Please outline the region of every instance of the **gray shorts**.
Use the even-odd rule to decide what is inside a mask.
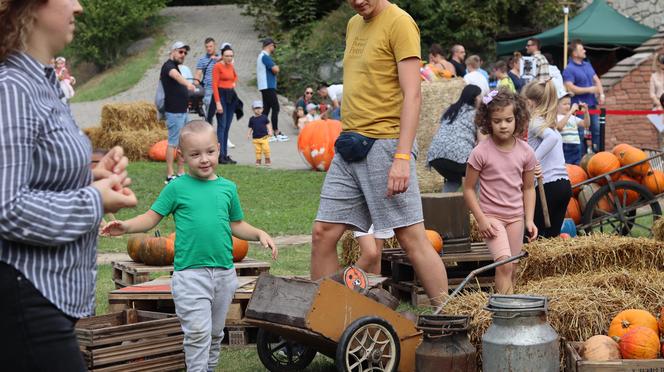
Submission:
[[[346,162],[339,154],[335,154],[322,188],[319,209],[316,217],[316,221],[351,225],[362,231],[368,231],[373,222],[374,230],[384,230],[409,226],[423,221],[423,213],[416,172],[415,153],[410,162],[410,174],[408,190],[404,193],[388,198],[387,193],[388,174],[392,164],[398,141],[397,139],[380,139],[375,141],[367,157],[362,161],[350,163]]]

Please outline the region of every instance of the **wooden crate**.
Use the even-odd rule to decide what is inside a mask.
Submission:
[[[400,283],[386,282],[389,286],[391,294],[401,300],[409,303],[414,306],[430,306],[430,301],[424,289],[419,283],[413,282],[398,282]],[[479,277],[468,282],[464,288],[468,289],[484,290],[487,291],[494,287],[494,279],[491,277]],[[448,279],[449,292],[451,292],[457,288],[463,279],[458,278]]]
[[[166,266],[150,266],[132,261],[112,261],[113,271],[113,280],[117,288],[122,288],[150,281],[150,274],[157,273],[172,273],[174,269],[172,265]],[[270,267],[270,263],[256,260],[248,257],[239,262],[233,264],[238,276],[257,276],[264,272],[269,272]]]
[[[81,319],[77,322],[75,330],[83,356],[90,371],[167,371],[184,369],[183,335],[178,318],[169,314],[157,313],[130,309],[121,312]]]
[[[565,354],[565,370],[569,372],[616,372],[620,371],[625,372],[664,372],[664,359],[640,360],[630,360],[624,359],[612,361],[585,361],[580,357],[579,352],[582,342],[565,342],[564,350]]]

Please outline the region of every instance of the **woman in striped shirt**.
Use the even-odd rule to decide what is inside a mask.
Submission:
[[[0,367],[8,371],[85,371],[86,367],[81,356],[74,331],[75,320],[94,313],[97,230],[103,214],[136,205],[136,198],[128,187],[130,181],[126,172],[127,159],[119,147],[111,150],[94,169],[90,168],[91,144],[75,123],[68,108],[60,99],[63,95],[55,72],[49,61],[72,40],[76,15],[83,11],[77,0],[2,0],[0,4],[0,128],[0,297],[4,302],[0,309]]]

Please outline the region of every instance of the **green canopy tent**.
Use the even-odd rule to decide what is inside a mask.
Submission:
[[[591,4],[569,21],[568,27],[569,33],[569,40],[580,39],[587,45],[638,46],[653,36],[657,31],[620,14],[603,0],[595,0]],[[496,54],[501,55],[509,54],[515,51],[524,49],[528,38],[535,37],[541,41],[542,47],[549,46],[562,46],[564,37],[564,24],[553,28],[533,36],[497,43]]]

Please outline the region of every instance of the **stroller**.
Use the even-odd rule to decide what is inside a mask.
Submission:
[[[203,99],[205,94],[205,90],[199,85],[195,85],[195,92],[189,92],[188,101],[188,112],[197,114],[201,117],[205,118],[206,114],[207,106],[206,108]]]

